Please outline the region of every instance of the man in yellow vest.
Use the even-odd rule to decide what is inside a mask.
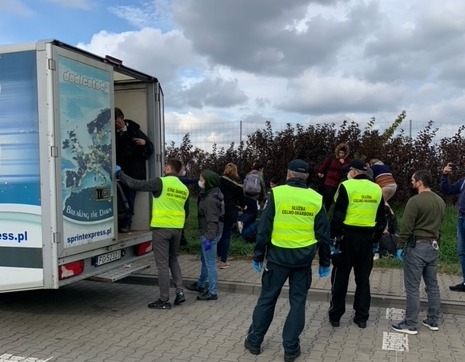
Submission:
[[[266,255],[267,262],[262,278],[262,286],[261,293],[253,313],[252,322],[245,340],[245,348],[253,354],[257,355],[261,353],[261,344],[272,321],[277,299],[285,282],[289,279],[289,297],[290,309],[283,330],[284,361],[293,362],[301,353],[299,338],[305,324],[305,310],[308,291],[310,287],[312,278],[311,264],[318,248],[319,254],[319,277],[328,277],[330,270],[330,252],[329,225],[324,207],[322,203],[322,196],[314,190],[307,188],[308,166],[303,160],[295,159],[288,164],[287,171],[286,184],[273,188],[266,207],[260,219],[252,265],[259,274],[263,268],[263,263]]]
[[[356,288],[353,306],[355,313],[353,320],[360,328],[365,328],[369,315],[371,299],[369,279],[373,265],[373,244],[379,242],[386,224],[384,205],[381,188],[368,177],[367,166],[362,160],[354,159],[348,166],[347,180],[341,183],[335,196],[335,205],[330,226],[331,230],[331,238],[339,239],[338,252],[332,255],[333,269],[331,277],[332,289],[332,296],[330,304],[329,315],[330,324],[334,327],[339,327],[341,318],[345,311],[346,297],[351,270],[354,269]]]
[[[148,180],[136,180],[126,175],[117,167],[117,176],[121,182],[130,188],[139,191],[147,191],[153,193],[151,226],[153,235],[152,242],[158,272],[159,289],[160,293],[159,298],[147,306],[153,309],[171,309],[171,303],[169,302],[170,270],[176,290],[175,306],[186,301],[183,291],[183,284],[181,271],[177,256],[178,250],[186,216],[188,212],[188,202],[189,190],[178,178],[183,163],[176,159],[169,159],[166,163],[164,169],[164,177],[158,177]]]

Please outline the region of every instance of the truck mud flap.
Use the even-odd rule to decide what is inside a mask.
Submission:
[[[99,282],[112,283],[119,280],[129,276],[134,273],[150,267],[153,263],[152,258],[146,258],[130,263],[124,265],[116,269],[96,275],[86,279],[86,280],[95,281]]]

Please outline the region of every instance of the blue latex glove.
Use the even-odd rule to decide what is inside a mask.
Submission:
[[[328,276],[330,273],[330,267],[319,266],[318,273],[319,271],[319,276],[320,278],[324,278]]]
[[[117,176],[121,171],[121,167],[117,165],[116,164],[115,172]]]
[[[260,262],[252,261],[252,266],[256,271],[257,273],[261,273],[261,272],[263,268],[263,262]]]
[[[212,244],[210,240],[206,239],[202,242],[202,244],[203,250],[206,251],[210,250],[212,246]]]
[[[401,263],[403,263],[403,256],[404,252],[403,249],[398,249],[396,252],[396,256],[397,260]]]

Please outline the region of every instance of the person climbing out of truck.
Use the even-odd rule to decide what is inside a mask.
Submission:
[[[150,157],[154,150],[153,144],[140,128],[140,125],[133,121],[125,118],[123,113],[120,108],[115,107],[116,148],[116,163],[119,165],[126,175],[138,180],[145,180],[147,176],[146,171],[146,160]],[[127,233],[131,231],[132,219],[134,212],[134,204],[136,196],[136,191],[124,185],[121,185],[129,207],[126,218],[122,220],[118,226],[119,232]]]

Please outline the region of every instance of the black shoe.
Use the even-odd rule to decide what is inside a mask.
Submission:
[[[259,355],[261,352],[260,346],[254,346],[250,344],[247,338],[246,337],[244,344],[245,348],[252,354],[255,355]]]
[[[191,291],[195,291],[200,293],[204,293],[205,291],[205,287],[199,287],[196,281],[190,285],[186,286],[186,290],[187,289]]]
[[[339,327],[340,325],[340,321],[332,320],[330,320],[330,323],[332,327]]]
[[[465,284],[463,283],[459,283],[461,284],[458,284],[454,286],[450,286],[449,288],[451,291],[464,292],[465,292]]]
[[[366,328],[367,324],[366,321],[360,321],[355,318],[354,317],[353,321],[356,325],[357,324],[358,327],[363,329]]]
[[[206,291],[200,295],[197,296],[197,300],[201,300],[205,301],[210,300],[217,300],[218,298],[217,294],[211,294],[207,291]]]
[[[164,302],[159,299],[154,302],[149,304],[148,303],[148,307],[152,309],[171,309],[171,303],[168,301]]]
[[[186,300],[185,296],[183,292],[179,292],[176,296],[176,297],[174,301],[174,305],[179,305],[184,302],[186,301]]]
[[[287,362],[294,362],[301,354],[300,348],[298,351],[292,354],[284,354],[284,361]]]

